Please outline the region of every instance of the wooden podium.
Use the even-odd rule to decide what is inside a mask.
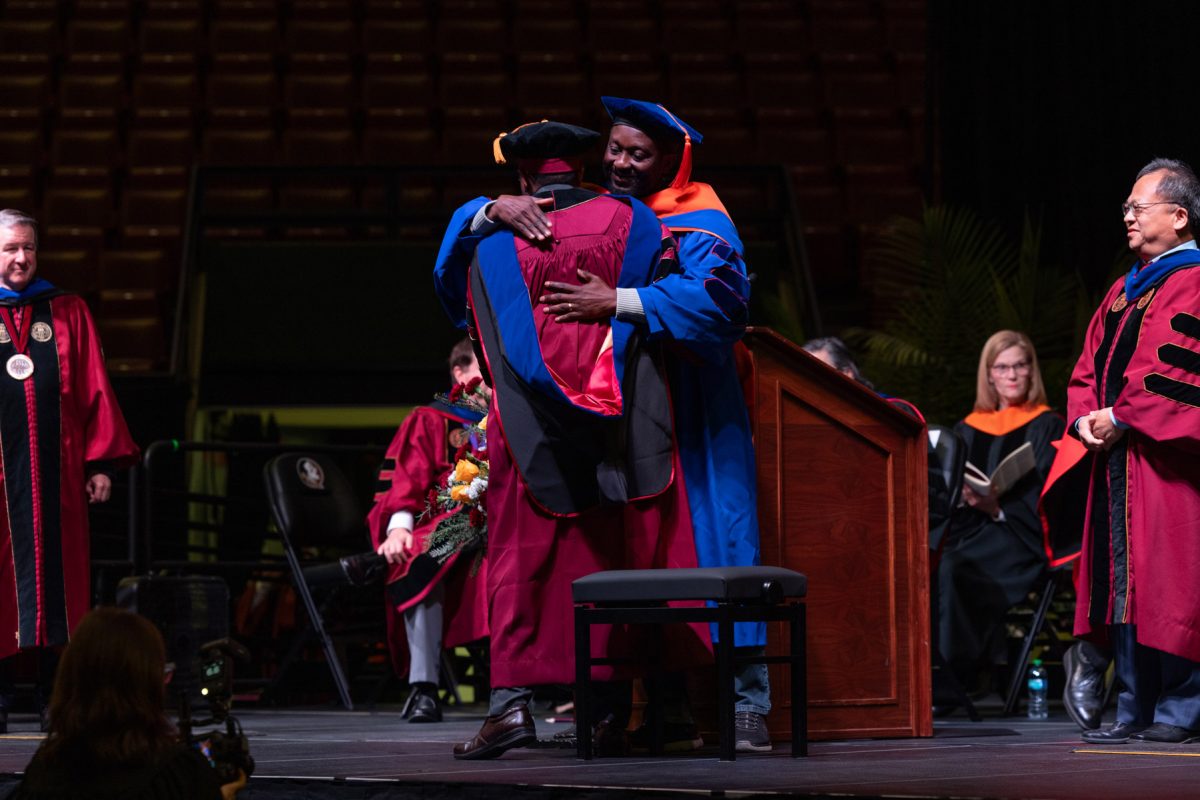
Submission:
[[[811,356],[769,329],[751,329],[745,337],[752,365],[752,421],[757,457],[762,563],[795,569],[808,575],[808,682],[810,738],[817,739],[932,736],[928,578],[927,441],[923,424]],[[789,739],[787,670],[771,667],[773,710],[768,722],[775,739]],[[769,634],[770,652],[787,653],[786,629],[778,624]]]

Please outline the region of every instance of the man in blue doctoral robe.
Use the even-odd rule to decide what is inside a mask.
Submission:
[[[669,342],[669,370],[677,436],[699,565],[703,567],[758,565],[759,553],[755,464],[748,413],[735,362],[735,347],[745,331],[750,290],[738,231],[711,185],[691,181],[692,145],[701,143],[702,135],[659,104],[605,96],[602,100],[613,121],[602,164],[610,191],[636,197],[650,207],[676,238],[680,271],[644,287],[613,287],[588,275],[578,283],[548,282],[539,302],[562,323],[609,317],[636,325],[650,341]],[[739,751],[763,751],[772,749],[764,717],[771,710],[766,665],[752,664],[740,667],[735,682],[737,745]],[[445,243],[441,256],[444,265],[464,256],[453,251],[498,222],[531,240],[550,238],[553,228],[537,202],[530,198],[504,196],[477,211],[473,224],[452,247]],[[765,647],[765,624],[746,623],[735,627],[736,646],[758,649]]]

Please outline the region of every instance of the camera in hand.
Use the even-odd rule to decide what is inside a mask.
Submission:
[[[178,690],[179,710],[179,728],[182,740],[205,756],[216,772],[222,785],[239,780],[239,770],[248,777],[253,773],[255,765],[239,721],[230,713],[233,694],[233,677],[232,666],[234,657],[249,658],[245,648],[229,639],[221,639],[201,645],[196,673],[199,677],[200,693],[207,705],[208,718],[193,718],[190,694],[186,686]]]

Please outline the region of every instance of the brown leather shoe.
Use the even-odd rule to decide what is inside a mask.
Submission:
[[[480,731],[469,741],[453,746],[454,758],[471,760],[496,758],[509,749],[526,746],[536,741],[535,726],[527,705],[520,703],[509,708],[502,715],[486,717]]]

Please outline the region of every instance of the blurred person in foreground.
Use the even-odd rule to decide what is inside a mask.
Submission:
[[[967,691],[985,689],[994,667],[1008,661],[1004,619],[1009,608],[1025,599],[1033,587],[1044,578],[1047,566],[1037,502],[1056,453],[1052,443],[1062,435],[1066,421],[1050,409],[1033,342],[1023,333],[1004,329],[992,335],[983,346],[978,367],[975,409],[953,428],[963,440],[968,461],[990,476],[1003,459],[1029,442],[1033,457],[1030,468],[1006,492],[982,494],[963,483],[961,503],[953,512],[947,529],[937,573],[939,644],[942,655]]]
[[[106,372],[103,353],[94,322],[82,297],[62,291],[37,275],[38,236],[36,219],[8,208],[0,212],[0,406],[0,473],[4,477],[0,502],[0,722],[0,733],[7,731],[8,710],[14,699],[13,658],[19,651],[35,651],[38,660],[37,689],[43,731],[46,725],[46,702],[59,650],[91,605],[88,506],[110,499],[113,471],[136,460],[138,450],[130,436]]]
[[[18,800],[216,800],[233,798],[246,781],[243,774],[237,783],[221,786],[212,765],[196,750],[183,744],[164,712],[166,674],[163,637],[149,620],[128,611],[104,607],[88,614],[80,624],[61,659],[51,700],[49,732],[27,767],[22,782],[10,797]]]

